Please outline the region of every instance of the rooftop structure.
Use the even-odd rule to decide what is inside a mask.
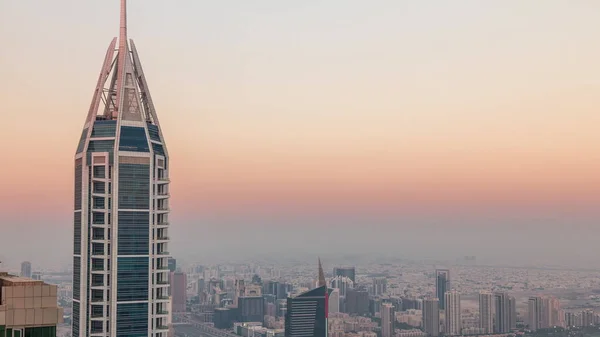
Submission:
[[[56,336],[56,325],[63,322],[63,309],[57,306],[57,286],[46,284],[42,281],[34,280],[24,277],[11,275],[7,273],[0,273],[0,336]]]

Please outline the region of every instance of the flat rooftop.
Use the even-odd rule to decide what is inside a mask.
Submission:
[[[0,272],[0,287],[5,286],[14,286],[29,285],[44,284],[44,282],[40,280],[35,280],[28,278],[18,276],[9,274],[4,272]]]

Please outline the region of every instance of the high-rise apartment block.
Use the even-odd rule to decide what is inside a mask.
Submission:
[[[457,291],[453,290],[445,293],[445,329],[444,334],[447,336],[456,336],[461,334],[462,325],[461,322],[461,310],[460,295]]]
[[[374,278],[373,281],[373,293],[372,291],[373,296],[380,296],[386,293],[387,293],[387,279],[385,278]]]
[[[21,263],[21,276],[27,278],[31,278],[32,276],[32,271],[31,264],[29,261],[25,261]]]
[[[439,301],[440,309],[445,309],[445,294],[450,288],[450,271],[447,269],[436,269],[435,273],[436,283],[436,296]]]
[[[345,309],[347,313],[361,315],[365,315],[369,313],[369,294],[367,290],[357,289],[348,289],[346,297]]]
[[[494,298],[491,292],[481,292],[479,295],[479,327],[483,333],[488,334],[493,333],[493,320]]]
[[[172,308],[173,312],[186,312],[187,292],[187,275],[182,272],[173,272],[170,277],[171,281],[170,288],[171,286]]]
[[[516,301],[515,297],[511,296],[509,298],[509,327],[511,331],[517,329],[517,318]]]
[[[56,336],[56,325],[63,322],[63,309],[57,306],[57,286],[46,284],[42,281],[16,276],[10,275],[6,273],[0,273],[0,336],[20,336],[24,337],[33,336]]]
[[[339,289],[328,288],[328,292],[329,290],[328,312],[331,313],[336,313],[340,312],[340,293]]]
[[[543,307],[542,298],[540,297],[530,297],[528,301],[528,322],[530,330],[535,331],[542,328]]]
[[[564,314],[560,307],[560,302],[555,297],[541,297],[537,296],[535,297],[530,297],[528,303],[528,318],[529,328],[534,331],[537,330],[551,328],[556,326],[560,327],[564,327],[566,326]]]
[[[393,337],[395,330],[395,322],[396,320],[394,306],[390,303],[383,303],[381,306],[381,337]]]
[[[506,333],[510,332],[510,308],[509,297],[507,293],[503,292],[494,292],[495,304],[495,326],[494,333]]]
[[[168,282],[169,174],[170,163],[163,136],[149,89],[134,42],[127,37],[126,1],[121,0],[120,35],[112,40],[106,53],[76,151],[74,165],[74,193],[73,323],[72,337],[103,336],[122,337],[166,337],[168,333]]]
[[[439,299],[436,298],[432,299],[425,299],[423,302],[422,319],[423,331],[428,335],[426,336],[435,337],[439,336],[440,332],[439,330],[440,326],[440,318]]]

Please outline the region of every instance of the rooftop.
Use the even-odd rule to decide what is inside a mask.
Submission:
[[[44,282],[40,280],[35,280],[28,278],[18,276],[9,274],[5,272],[0,272],[0,287],[5,286],[14,286],[27,285],[44,284]]]

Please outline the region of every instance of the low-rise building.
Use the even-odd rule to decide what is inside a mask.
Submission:
[[[57,306],[57,286],[47,284],[40,280],[35,280],[28,278],[16,276],[0,272],[0,337],[29,336],[56,336],[56,325],[63,322],[63,309]]]

